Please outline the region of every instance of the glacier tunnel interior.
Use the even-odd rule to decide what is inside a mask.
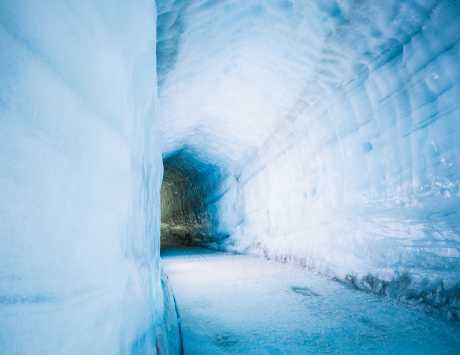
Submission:
[[[211,203],[220,180],[223,174],[218,167],[204,161],[200,161],[199,155],[183,147],[180,151],[174,152],[163,159],[164,172],[161,190],[161,248],[187,246],[208,246],[218,239],[212,235],[213,216],[213,210],[208,207]]]
[[[0,355],[49,354],[53,355],[260,354],[459,354],[460,342],[460,0],[438,0],[0,0],[0,330]]]

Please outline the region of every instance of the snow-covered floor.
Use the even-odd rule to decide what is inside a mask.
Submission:
[[[410,308],[387,299],[348,288],[337,282],[315,275],[295,266],[281,264],[251,256],[222,253],[199,248],[166,250],[162,252],[162,262],[175,294],[181,318],[185,354],[336,354],[460,354],[460,328],[429,316],[419,310]]]

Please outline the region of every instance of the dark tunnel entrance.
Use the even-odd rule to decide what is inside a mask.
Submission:
[[[216,166],[201,160],[193,152],[187,149],[183,149],[164,158],[163,162],[164,168],[164,175],[161,190],[161,248],[193,246],[207,246],[214,240],[213,233],[216,218],[210,204],[221,180],[221,170]]]

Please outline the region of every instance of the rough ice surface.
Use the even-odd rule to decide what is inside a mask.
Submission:
[[[457,354],[460,346],[459,326],[453,326],[442,320],[431,317],[415,309],[404,306],[398,302],[355,290],[291,265],[284,265],[252,256],[211,252],[207,249],[189,248],[162,252],[162,261],[176,296],[181,318],[185,354],[195,355],[208,354],[280,355],[285,354],[355,354],[442,355]]]
[[[213,198],[220,181],[221,173],[219,167],[211,164],[206,164],[197,158],[195,153],[183,149],[165,158],[163,162],[164,168],[163,181],[161,189],[161,248],[176,245],[206,244],[216,238],[212,233],[215,214],[208,209],[209,198]]]
[[[460,319],[460,127],[458,119],[460,111],[460,3],[456,0],[404,0],[370,1],[346,0],[219,0],[65,0],[57,1],[1,0],[0,5],[0,239],[0,352],[7,354],[152,354],[178,350],[175,325],[174,300],[159,269],[159,254],[161,159],[188,152],[182,171],[197,171],[201,186],[206,188],[207,227],[219,247],[295,262],[374,292],[433,306],[450,319]]]
[[[460,318],[459,300],[460,262],[460,2],[452,0],[406,0],[372,1],[334,0],[296,1],[164,1],[158,5],[158,61],[161,125],[165,151],[170,152],[186,147],[200,153],[203,160],[221,167],[226,173],[214,198],[209,198],[209,209],[215,213],[215,234],[229,237],[220,245],[229,249],[260,254],[305,265],[374,292],[432,305],[449,318]]]
[[[1,0],[0,5],[0,174],[1,188],[0,219],[0,354],[28,354],[153,354],[168,347],[163,319],[175,316],[163,308],[163,293],[168,289],[161,288],[159,267],[159,192],[162,175],[162,167],[159,140],[155,129],[156,91],[155,52],[155,4],[151,1],[105,1],[73,0],[53,1]]]

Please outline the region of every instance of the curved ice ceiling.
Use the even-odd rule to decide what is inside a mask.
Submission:
[[[269,7],[261,1],[247,2],[216,2],[210,1],[162,2],[159,7],[158,49],[162,126],[166,142],[166,150],[174,149],[181,144],[197,146],[198,150],[205,150],[211,158],[230,163],[240,162],[251,154],[275,129],[277,124],[300,90],[302,84],[295,77],[304,76],[309,64],[305,61],[309,48],[300,44],[306,40],[295,34],[303,25],[289,2],[273,2]],[[177,137],[184,137],[177,142]]]
[[[198,145],[214,157],[225,161],[240,162],[250,156],[282,128],[304,126],[326,107],[330,109],[330,117],[322,120],[321,128],[340,140],[349,131],[374,124],[395,129],[400,135],[408,134],[439,119],[439,115],[430,119],[426,111],[433,110],[432,101],[447,100],[456,92],[452,85],[458,75],[455,63],[458,35],[458,1],[452,1],[276,1],[163,1],[159,2],[158,49],[162,125],[167,151],[183,144]],[[363,148],[369,146],[369,142],[362,142]]]
[[[202,159],[227,169],[230,176],[222,185],[220,198],[215,203],[223,229],[231,236],[229,244],[240,250],[251,250],[283,258],[291,258],[335,274],[375,274],[384,279],[390,279],[407,270],[425,280],[440,278],[451,285],[459,281],[460,233],[460,48],[460,2],[455,0],[323,1],[159,1],[158,54],[159,68],[160,123],[166,153],[185,147],[200,152]]]

